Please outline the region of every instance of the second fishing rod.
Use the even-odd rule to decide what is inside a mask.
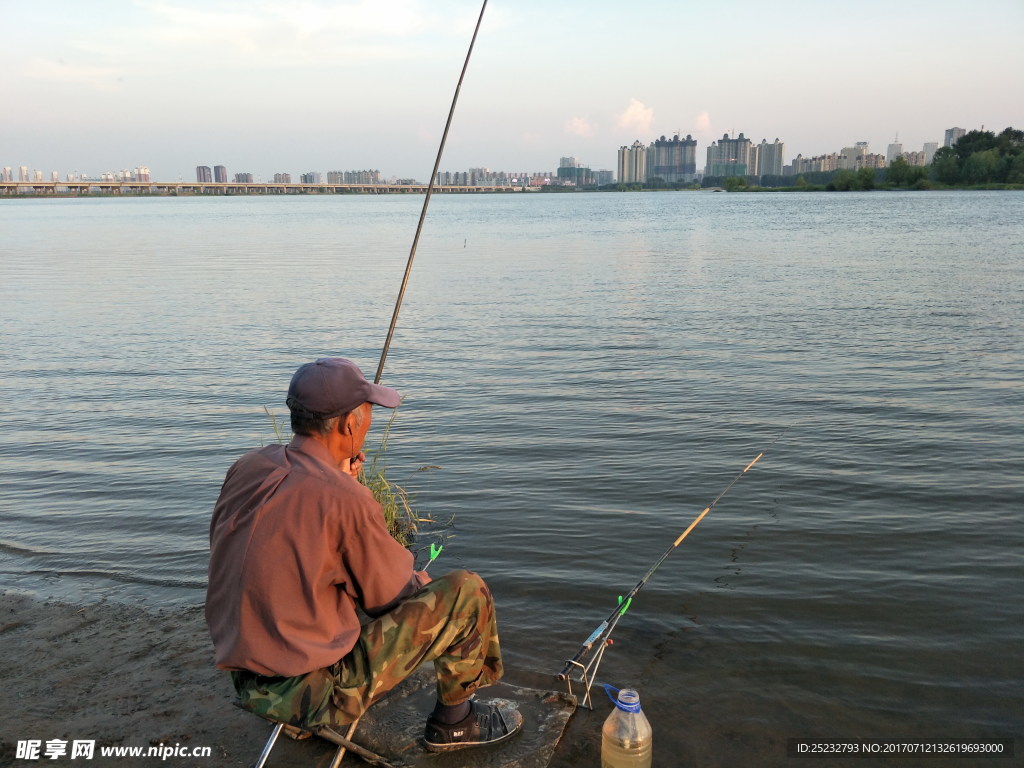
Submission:
[[[700,513],[632,588],[623,596],[619,596],[618,603],[605,620],[601,622],[580,646],[574,656],[567,660],[557,677],[567,683],[569,693],[572,694],[572,674],[578,672],[585,688],[583,702],[584,706],[589,705],[591,688],[612,633],[634,599],[658,569],[682,542],[729,491],[769,450],[790,428],[786,427],[772,442],[741,470],[707,507],[703,509]],[[593,649],[598,649],[589,662],[584,662]]]

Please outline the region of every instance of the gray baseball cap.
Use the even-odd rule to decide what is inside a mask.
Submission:
[[[396,390],[369,382],[355,363],[345,358],[327,357],[300,366],[291,379],[286,402],[291,410],[297,409],[330,418],[349,412],[365,402],[369,402],[390,408],[398,407],[401,398]]]

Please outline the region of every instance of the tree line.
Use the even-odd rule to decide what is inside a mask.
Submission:
[[[1024,184],[1024,131],[1008,127],[997,135],[990,131],[972,130],[960,138],[953,146],[940,148],[932,160],[931,173],[934,180],[947,185],[962,186],[989,184]]]

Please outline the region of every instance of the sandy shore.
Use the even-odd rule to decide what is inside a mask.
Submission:
[[[121,766],[144,765],[198,765],[238,768],[250,767],[259,755],[271,726],[236,707],[229,678],[214,667],[212,648],[201,608],[165,610],[110,604],[77,605],[33,599],[5,591],[0,594],[0,681],[11,703],[0,720],[0,766],[61,765]],[[270,760],[274,768],[328,766],[334,749],[318,739],[298,743],[282,737]],[[580,740],[572,723],[551,765],[591,764],[598,755],[591,744],[596,733],[582,733],[586,759],[580,760]],[[179,749],[168,757],[100,757],[101,747],[162,746]],[[94,759],[71,758],[72,741],[95,741]],[[39,759],[17,759],[18,741],[40,741]],[[67,741],[67,753],[53,760],[45,758],[46,741]],[[191,756],[191,750],[209,747],[209,757]]]
[[[119,745],[179,745],[183,748],[211,747],[210,758],[190,758],[187,763],[245,768],[257,758],[269,728],[262,720],[235,708],[229,679],[214,667],[210,642],[201,608],[167,611],[104,604],[80,606],[38,601],[6,592],[0,596],[0,683],[8,693],[8,705],[0,722],[0,766],[23,765],[183,764],[184,760],[149,758],[99,758],[99,747]],[[69,753],[57,759],[17,760],[17,741],[33,740],[67,740]],[[73,740],[95,740],[97,753],[91,761],[70,758],[70,745]]]

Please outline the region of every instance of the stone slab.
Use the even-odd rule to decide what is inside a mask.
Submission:
[[[429,666],[418,672],[369,710],[359,723],[353,741],[399,765],[409,768],[547,768],[568,721],[575,709],[575,700],[563,693],[520,686],[503,682],[478,691],[478,699],[508,699],[516,702],[524,718],[523,731],[508,741],[493,747],[475,748],[446,753],[431,753],[426,750],[422,742],[425,720],[435,703],[435,679],[433,669]],[[361,762],[357,758],[346,756],[344,764],[353,766]]]

